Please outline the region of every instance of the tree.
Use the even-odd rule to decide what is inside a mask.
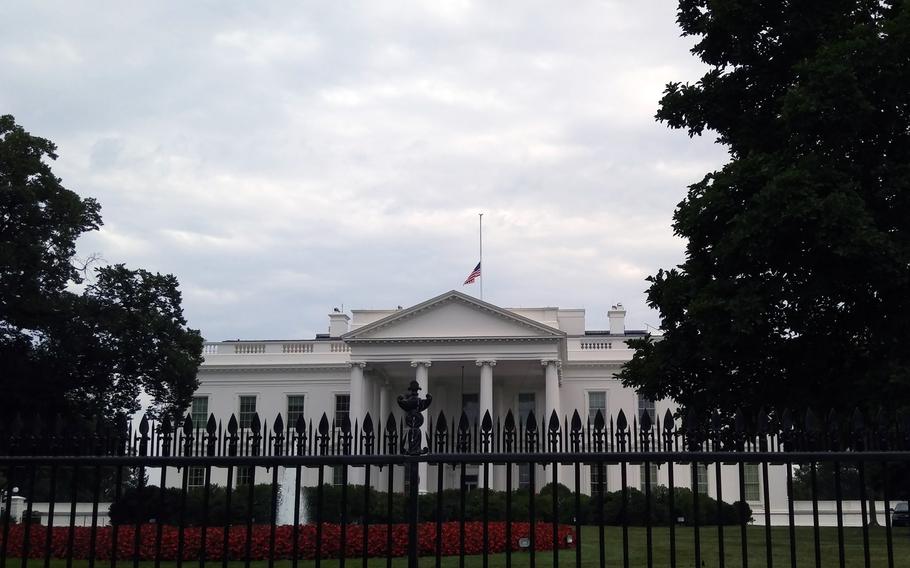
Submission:
[[[100,205],[65,188],[52,171],[47,161],[56,159],[56,147],[51,141],[30,135],[8,115],[0,119],[0,378],[0,398],[6,407],[28,412],[59,413],[69,417],[98,417],[110,419],[119,413],[132,413],[139,409],[138,397],[143,390],[153,397],[153,412],[185,410],[197,385],[196,372],[201,361],[202,339],[198,331],[187,328],[176,277],[129,269],[122,265],[96,267],[91,282],[86,282],[74,261],[77,237],[101,226]]]
[[[712,130],[729,150],[730,162],[691,186],[674,213],[674,233],[688,240],[683,264],[649,277],[648,303],[660,312],[663,337],[631,342],[637,353],[620,374],[623,382],[654,398],[671,397],[685,407],[716,409],[799,406],[841,409],[885,407],[892,410],[910,405],[910,104],[910,5],[903,1],[816,0],[800,2],[680,0],[677,19],[685,35],[699,38],[692,52],[711,68],[696,84],[668,83],[655,118],[694,137]]]

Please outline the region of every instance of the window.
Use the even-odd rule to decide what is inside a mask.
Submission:
[[[591,490],[592,494],[596,494],[601,491],[605,493],[608,491],[606,469],[606,465],[602,463],[598,464],[592,464],[590,473],[591,483]]]
[[[640,423],[644,412],[647,411],[652,424],[654,424],[656,420],[656,414],[655,401],[638,394],[638,405],[637,416]]]
[[[341,465],[337,465],[332,467],[332,485],[339,486],[344,484],[344,471],[346,466]]]
[[[757,464],[744,464],[743,475],[744,473],[744,487],[745,499],[747,502],[752,501],[761,501],[760,492],[759,465]]]
[[[704,495],[708,495],[708,470],[707,465],[703,464],[697,464],[696,468],[697,478],[697,490],[699,494]]]
[[[194,396],[192,400],[191,411],[191,417],[194,427],[199,428],[203,428],[206,426],[209,415],[208,406],[208,396]]]
[[[202,487],[205,483],[205,467],[193,466],[188,468],[187,477],[187,481],[188,487]]]
[[[607,395],[606,391],[589,391],[587,394],[588,408],[588,419],[593,427],[594,422],[598,411],[600,411],[605,421],[608,420],[607,413]],[[592,464],[590,473],[591,481],[591,489],[592,493],[607,492],[607,469],[605,464],[600,463],[598,464]]]
[[[257,399],[255,395],[239,396],[239,426],[242,428],[249,428],[252,422],[253,415],[256,413],[256,405]]]
[[[251,484],[253,480],[253,470],[252,466],[238,466],[236,474],[236,487],[247,486]]]
[[[518,418],[521,424],[524,424],[527,420],[529,413],[536,410],[536,396],[534,392],[528,393],[519,393],[518,398]],[[518,489],[528,489],[530,486],[531,464],[524,463],[518,465]]]
[[[646,467],[644,463],[640,467],[640,487],[643,492],[648,483],[652,492],[658,487],[658,468],[657,464],[651,463],[647,467],[650,471],[649,475],[650,479],[646,480]]]
[[[607,420],[607,395],[606,391],[590,391],[588,394],[588,418],[593,425],[598,409],[601,412],[606,422]]]
[[[334,424],[336,428],[340,428],[345,419],[349,419],[350,409],[350,394],[335,394],[335,401]]]
[[[467,394],[462,394],[462,408],[467,416],[469,424],[473,426],[477,424],[479,415],[479,394],[475,393],[471,393]]]
[[[531,474],[530,470],[531,464],[524,463],[518,465],[518,489],[526,489],[530,488],[530,480]]]
[[[516,417],[523,425],[527,420],[528,415],[531,411],[536,412],[536,394],[532,392],[528,393],[519,393],[518,398],[518,416]]]
[[[287,398],[286,427],[292,429],[294,428],[299,417],[303,416],[304,412],[305,395],[288,395]]]
[[[462,393],[462,409],[466,416],[470,426],[477,428],[479,417],[479,393]],[[477,465],[469,465],[466,473],[464,477],[466,489],[469,491],[477,487]]]

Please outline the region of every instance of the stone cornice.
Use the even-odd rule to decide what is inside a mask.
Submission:
[[[464,337],[440,337],[436,338],[418,337],[392,338],[352,338],[345,340],[349,344],[391,344],[398,343],[402,344],[421,343],[489,343],[493,342],[520,343],[544,342],[553,343],[558,342],[564,338],[556,336],[543,336],[537,337],[515,336],[466,336]]]
[[[286,378],[272,378],[265,380],[250,382],[239,379],[208,379],[200,388],[200,392],[207,392],[214,388],[230,388],[235,392],[245,391],[250,392],[256,392],[262,389],[275,387],[280,388],[288,388],[295,391],[303,392],[314,386],[327,386],[336,388],[340,391],[347,389],[349,385],[349,378],[328,378],[308,379],[305,383],[301,383],[299,377],[288,377]]]
[[[600,360],[574,361],[570,360],[563,363],[566,367],[581,368],[599,368],[610,367],[621,368],[625,363],[625,361],[610,361]]]

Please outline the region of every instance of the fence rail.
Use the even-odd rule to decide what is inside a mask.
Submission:
[[[480,421],[471,421],[464,411],[457,421],[441,412],[428,418],[428,427],[420,429],[422,443],[434,453],[447,454],[487,452],[508,453],[558,452],[562,453],[743,452],[831,452],[910,451],[910,418],[891,417],[881,413],[871,422],[858,410],[846,417],[832,413],[821,419],[810,408],[802,412],[761,410],[748,418],[741,412],[711,416],[707,426],[693,414],[675,417],[668,409],[662,419],[651,417],[646,410],[630,421],[623,410],[607,419],[599,409],[594,417],[582,420],[577,409],[570,417],[553,414],[539,420],[532,411],[526,417],[517,417],[509,410],[502,421],[486,412]],[[273,456],[390,455],[406,453],[407,417],[391,413],[377,425],[369,413],[353,423],[346,417],[337,423],[323,413],[316,423],[300,414],[291,425],[279,414],[267,424],[255,412],[244,425],[232,414],[225,423],[211,414],[203,425],[188,415],[178,422],[167,416],[157,421],[145,416],[137,426],[123,418],[113,425],[97,419],[92,426],[71,431],[61,419],[45,421],[39,416],[25,417],[18,415],[0,427],[0,456],[32,455],[57,456]]]
[[[489,567],[491,555],[502,554],[505,566],[667,566],[896,566],[910,558],[910,529],[892,526],[891,508],[910,491],[910,419],[879,413],[869,421],[859,410],[847,416],[792,411],[719,414],[702,421],[698,415],[626,416],[582,418],[577,411],[570,416],[484,417],[473,423],[464,412],[456,421],[439,412],[424,423],[432,398],[420,398],[416,382],[398,402],[402,413],[375,424],[368,413],[362,421],[296,418],[290,425],[280,416],[264,424],[257,414],[220,422],[212,415],[201,425],[188,416],[179,421],[142,419],[136,427],[124,420],[69,432],[64,421],[15,417],[0,430],[0,481],[2,513],[0,568],[13,559],[25,568],[31,556],[49,567],[52,559],[119,562],[126,559],[200,563],[263,560],[313,561],[317,567],[329,559],[343,568],[347,558],[385,557],[387,568],[401,555],[415,568],[422,555],[440,568],[446,555],[458,555],[460,565]],[[50,520],[66,506],[69,526],[37,525],[32,503],[40,501]],[[851,528],[844,523],[848,500],[859,503],[861,527]],[[820,503],[829,498],[834,504],[835,527],[822,527]],[[776,494],[787,513],[784,527],[771,527]],[[99,503],[111,501],[110,527],[99,526]],[[77,508],[84,517],[90,506],[91,526],[75,527]],[[811,515],[810,527],[797,527],[796,515]],[[806,504],[799,501],[797,483],[807,492]],[[872,519],[884,517],[882,528]]]

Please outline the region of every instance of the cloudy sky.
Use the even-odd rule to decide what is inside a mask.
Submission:
[[[377,308],[411,305],[453,288],[477,294],[477,286],[460,286],[478,259],[478,212],[484,212],[484,299],[503,306],[586,307],[589,328],[603,328],[610,304],[624,302],[632,328],[658,324],[658,315],[645,306],[645,276],[682,261],[683,242],[670,231],[672,212],[688,185],[724,162],[725,152],[709,138],[693,140],[652,120],[663,86],[670,80],[696,80],[704,70],[688,51],[693,40],[679,37],[673,0],[540,2],[399,1],[375,0],[363,2],[9,2],[2,8],[3,32],[0,36],[0,114],[11,114],[29,131],[56,141],[61,156],[53,168],[68,188],[101,201],[105,227],[80,241],[80,253],[179,276],[189,323],[211,340],[234,338],[304,338],[325,330],[332,307]]]

